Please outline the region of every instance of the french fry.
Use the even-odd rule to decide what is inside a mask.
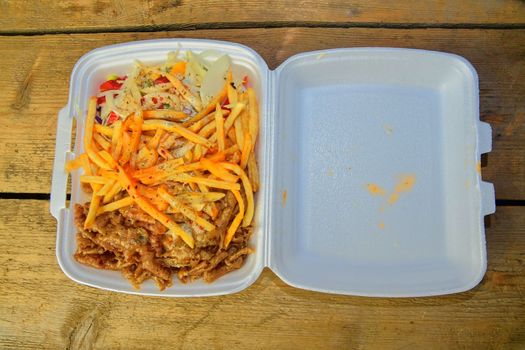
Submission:
[[[234,172],[240,177],[244,187],[247,200],[246,212],[243,219],[243,227],[249,226],[253,218],[254,212],[254,204],[253,191],[249,180],[246,174],[242,169],[242,168],[235,164],[227,163],[220,163],[223,167]]]
[[[84,229],[88,229],[92,227],[93,224],[96,217],[100,202],[102,197],[95,194],[100,189],[100,185],[95,185],[92,195],[92,198],[89,207],[85,222],[84,223]]]
[[[105,196],[112,187],[114,185],[115,181],[114,180],[110,180],[104,184],[97,193],[98,196]]]
[[[118,161],[122,147],[122,122],[119,118],[114,124],[113,133],[112,131],[111,148],[111,153],[114,160]]]
[[[108,126],[106,126],[96,123],[94,126],[94,130],[100,134],[101,134],[108,137],[112,137],[114,129]]]
[[[232,155],[228,161],[231,163],[238,164],[240,163],[241,159],[241,152],[237,150],[238,151],[233,152]]]
[[[249,104],[247,107],[246,105],[244,109],[240,114],[239,119],[241,120],[242,128],[244,134],[249,133],[249,110],[248,112]]]
[[[84,183],[97,184],[103,185],[110,181],[111,180],[102,176],[85,175],[81,175],[80,178],[80,182]]]
[[[200,120],[188,127],[188,130],[193,131],[191,132],[197,133],[205,126],[215,119],[215,111],[211,112],[213,113],[210,113]],[[229,110],[221,109],[221,113],[223,117],[227,116],[230,112]]]
[[[170,206],[177,208],[184,216],[193,221],[207,231],[212,231],[217,227],[198,215],[190,206],[188,206],[178,199],[178,198],[171,195],[164,189],[161,187],[159,187],[158,192],[163,199],[168,202]]]
[[[206,193],[210,191],[209,190],[207,186],[202,183],[197,183],[197,185],[199,189],[202,193]],[[203,177],[199,170],[194,170],[193,173],[194,173],[196,177]]]
[[[212,146],[210,142],[205,138],[197,134],[178,124],[178,123],[161,120],[145,120],[143,126],[143,130],[153,130],[161,128],[167,131],[176,133],[194,143],[204,145],[210,147]]]
[[[161,171],[172,171],[180,167],[180,166],[184,164],[184,160],[179,158],[175,159],[164,162],[158,165],[143,169],[134,171],[133,173],[133,177],[138,178],[150,175],[157,173]]]
[[[203,150],[202,151],[202,146],[199,144],[198,143],[195,147],[193,154],[193,158],[192,158],[194,162],[199,161],[202,156]]]
[[[77,159],[70,160],[66,162],[65,167],[66,172],[70,172],[74,170],[78,169],[82,167],[82,159],[79,157],[75,158]]]
[[[111,169],[115,169],[117,164],[114,159],[106,150],[103,150],[97,153],[103,159]]]
[[[242,127],[242,123],[240,118],[237,118],[234,123],[234,127],[229,130],[233,130],[235,134],[235,139],[239,149],[242,150],[244,146],[244,132]]]
[[[113,170],[109,171],[108,170],[100,169],[98,172],[99,175],[105,178],[113,180],[118,180],[118,174],[114,171]]]
[[[227,133],[228,137],[232,142],[236,144],[237,142],[236,136],[235,133],[235,128],[230,128],[230,129]]]
[[[143,111],[143,118],[146,119],[161,119],[173,121],[179,121],[188,118],[188,115],[183,112],[168,109],[165,109],[161,110],[147,110]]]
[[[224,124],[224,120],[221,111],[220,105],[217,102],[216,107],[215,115],[216,131],[216,136],[218,144],[218,150],[220,151],[224,151],[225,149],[225,145]]]
[[[235,105],[238,101],[238,97],[237,92],[230,84],[227,88],[228,90],[227,94],[228,96],[228,100],[231,105]]]
[[[117,181],[115,181],[113,186],[112,187],[106,194],[103,198],[103,203],[105,204],[110,202],[114,197],[114,196],[122,190],[122,188],[119,182]]]
[[[224,249],[228,248],[229,244],[234,236],[243,219],[244,215],[244,203],[239,191],[233,190],[232,191],[238,203],[239,208],[239,212],[238,213],[235,217],[228,229],[227,232],[224,242]]]
[[[221,104],[227,96],[227,88],[230,84],[232,80],[232,75],[231,70],[228,73],[226,81],[224,86],[220,93],[205,107],[201,110],[193,117],[189,120],[183,123],[183,127],[187,127],[199,121],[215,109],[217,103]]]
[[[192,208],[194,211],[199,212],[203,211],[207,204],[202,203],[200,204],[188,204],[188,206]],[[166,213],[174,214],[175,213],[180,213],[182,212],[178,208],[170,206],[168,206],[167,210],[166,208]]]
[[[248,161],[247,168],[248,166],[248,176],[249,178],[254,192],[257,192],[259,188],[259,174],[257,165],[254,153],[251,153],[249,158]]]
[[[185,193],[177,194],[177,198],[182,201],[189,204],[202,204],[208,202],[212,202],[217,201],[225,197],[225,194],[221,192],[204,192],[206,193],[198,192],[187,192]]]
[[[111,170],[111,166],[108,165],[99,155],[95,150],[91,144],[89,147],[90,148],[86,148],[86,152],[90,160],[99,167],[103,169],[110,170]]]
[[[129,196],[126,197],[108,204],[102,206],[98,209],[97,214],[98,215],[102,214],[103,213],[113,211],[121,208],[124,207],[132,205],[134,202],[133,198]]]
[[[82,167],[84,171],[84,175],[90,176],[94,173],[92,170],[89,159],[88,155],[84,153],[79,156],[79,157],[82,163]],[[96,184],[90,184],[91,187],[94,192],[95,190]]]
[[[240,165],[242,169],[245,169],[247,164],[250,153],[252,149],[252,136],[250,132],[250,126],[249,122],[250,118],[249,111],[245,109],[241,115],[240,118],[242,126],[243,136],[243,143],[242,147],[238,147],[241,149],[241,158]]]
[[[96,97],[91,97],[88,104],[88,110],[86,116],[86,126],[84,132],[84,147],[87,154],[90,159],[94,163],[98,166],[105,169],[111,169],[98,155],[93,144],[93,139],[94,117],[95,119],[97,101]]]
[[[129,134],[123,128],[122,137],[122,148],[120,153],[120,157],[118,162],[120,165],[124,165],[130,161],[131,157],[131,139]]]
[[[88,103],[88,110],[86,116],[84,135],[84,147],[86,150],[91,147],[93,136],[93,130],[95,122],[96,109],[97,101],[96,97],[91,97]]]
[[[209,187],[222,189],[229,190],[240,190],[240,186],[238,183],[234,183],[202,177],[191,176],[186,174],[176,174],[167,177],[168,180],[185,183],[190,183],[203,184]]]
[[[118,166],[119,176],[119,181],[121,185],[133,199],[136,204],[143,210],[166,227],[168,228],[170,234],[181,237],[184,242],[192,249],[194,246],[194,241],[192,236],[185,231],[169,217],[155,208],[152,204],[137,193],[137,186],[121,166]]]
[[[239,151],[239,149],[238,145],[235,144],[225,150],[224,153],[226,155],[232,154],[238,151]]]
[[[199,135],[205,138],[209,138],[212,134],[213,135],[216,130],[216,125],[215,121],[212,121],[204,127],[199,131]]]
[[[251,136],[252,142],[252,153],[254,149],[255,143],[257,139],[259,131],[259,119],[257,103],[256,99],[255,94],[252,88],[249,88],[247,92],[248,93],[249,107],[249,132]]]
[[[232,110],[228,116],[224,124],[224,129],[226,134],[232,126],[236,119],[240,114],[244,108],[246,104],[239,102],[238,102]]]
[[[218,152],[214,154],[205,158],[213,162],[220,162],[225,160],[226,156],[225,152]]]
[[[206,158],[202,158],[200,161],[204,169],[205,169],[218,178],[222,179],[222,180],[234,183],[236,183],[238,179],[239,178],[231,174],[222,167],[219,163],[215,163]]]
[[[98,133],[94,133],[93,136],[93,138],[97,143],[99,145],[105,150],[109,150],[110,146],[110,142],[108,141]]]
[[[202,168],[202,165],[198,162],[194,163],[190,163],[176,168],[163,170],[159,170],[152,172],[140,174],[133,173],[133,177],[138,179],[144,184],[153,184],[166,179],[174,175],[183,173],[195,170]]]
[[[184,156],[185,157],[183,157],[186,162],[191,162],[193,158],[193,152],[190,150],[188,150]]]
[[[142,129],[143,120],[142,113],[138,113],[133,116],[133,128],[130,140],[130,142],[131,156],[136,155],[139,146]],[[136,157],[132,157],[131,160],[131,167],[135,169],[136,163]]]
[[[245,169],[249,158],[252,147],[251,135],[247,132],[246,132],[244,136],[244,145],[242,149],[240,165],[242,169]]]

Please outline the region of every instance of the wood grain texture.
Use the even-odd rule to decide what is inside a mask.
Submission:
[[[290,28],[285,29],[250,29],[144,33],[81,34],[64,35],[0,37],[0,64],[4,69],[0,79],[4,98],[0,100],[0,128],[3,132],[0,147],[0,192],[14,192],[49,193],[51,168],[54,155],[56,116],[59,109],[67,103],[69,75],[74,64],[81,55],[94,48],[109,44],[145,39],[169,37],[186,37],[219,39],[240,42],[257,50],[273,69],[292,55],[304,51],[339,47],[376,46],[409,47],[452,52],[464,56],[473,63],[479,73],[480,85],[480,110],[482,119],[491,123],[494,137],[493,151],[488,157],[488,167],[483,169],[484,178],[495,183],[497,199],[525,199],[525,97],[525,30],[389,29],[320,29]]]
[[[114,0],[105,0],[25,1],[9,0],[0,2],[0,11],[2,15],[1,33],[94,31],[120,30],[119,31],[167,29],[172,30],[194,28],[199,29],[250,26],[328,25],[377,24],[413,24],[436,25],[446,24],[475,25],[506,25],[525,24],[525,2],[517,0],[488,0],[484,1],[470,0],[457,1],[449,0],[388,2],[381,0],[368,0],[350,1],[328,0],[319,1],[311,0],[262,1],[252,0],[243,1],[229,0],[196,1],[192,0],[132,0],[128,1]]]
[[[60,270],[55,257],[55,221],[48,213],[48,201],[0,200],[0,338],[0,348],[53,349],[88,349],[95,348],[120,349],[249,348],[282,348],[423,349],[522,349],[525,344],[525,207],[499,207],[487,231],[488,271],[481,284],[469,292],[441,297],[399,299],[352,297],[316,293],[289,287],[270,271],[266,269],[257,282],[245,291],[229,296],[192,299],[176,299],[132,296],[104,291],[79,285],[67,278]]]

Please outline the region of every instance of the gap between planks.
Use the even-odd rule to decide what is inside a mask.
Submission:
[[[262,23],[260,22],[248,22],[226,23],[215,22],[194,24],[175,24],[153,25],[127,26],[108,28],[79,28],[63,30],[56,29],[42,30],[28,30],[2,31],[0,28],[0,36],[32,36],[45,35],[68,34],[97,34],[110,33],[143,32],[182,31],[199,30],[222,29],[253,29],[276,28],[360,28],[383,29],[495,29],[502,30],[525,29],[525,23],[512,23],[508,24],[488,23],[390,23],[368,22],[350,22],[344,23],[322,22],[271,21]]]
[[[0,200],[4,199],[7,200],[50,200],[50,193],[22,193],[4,192],[0,192]],[[496,206],[525,206],[525,200],[503,199],[496,199]],[[68,192],[66,200],[70,201],[70,195]]]

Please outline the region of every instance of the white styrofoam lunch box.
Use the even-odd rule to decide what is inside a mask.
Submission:
[[[203,296],[229,294],[242,290],[254,283],[266,265],[288,284],[309,290],[352,295],[399,297],[438,295],[466,291],[479,283],[486,271],[486,249],[483,217],[495,211],[493,185],[482,181],[479,169],[480,155],[491,150],[491,127],[479,120],[479,98],[477,74],[469,62],[456,55],[422,50],[383,48],[348,48],[303,53],[290,57],[273,72],[254,50],[235,43],[206,40],[167,39],[133,42],[103,47],[87,53],[76,63],[71,76],[69,102],[59,113],[51,198],[51,212],[58,222],[56,252],[59,264],[66,275],[79,283],[110,290],[136,294],[166,296]],[[70,207],[65,206],[67,177],[63,163],[82,152],[83,125],[88,98],[97,92],[98,86],[109,73],[124,74],[129,71],[135,59],[148,63],[161,62],[169,51],[196,51],[213,50],[229,54],[234,64],[234,76],[249,75],[260,101],[261,131],[257,149],[261,178],[261,188],[256,197],[255,231],[250,244],[256,249],[240,270],[231,273],[210,284],[199,281],[185,285],[175,280],[173,286],[162,292],[149,280],[137,291],[118,272],[99,270],[79,264],[73,258],[76,242],[72,205],[89,200],[81,191],[78,172],[72,174]],[[70,149],[73,117],[77,119],[75,149]]]

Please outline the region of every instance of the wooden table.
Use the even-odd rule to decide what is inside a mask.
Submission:
[[[525,349],[525,2],[516,0],[408,1],[361,0],[349,2],[334,0],[241,1],[137,0],[28,1],[0,0],[0,84],[2,93],[0,108],[0,348],[68,349],[211,348],[308,348],[399,349]],[[75,284],[62,273],[55,259],[55,221],[49,213],[50,174],[53,160],[57,111],[67,103],[69,76],[76,59],[91,49],[113,43],[164,37],[212,38],[240,42],[258,51],[273,69],[295,52],[338,47],[371,46],[409,47],[452,52],[466,57],[478,70],[480,81],[480,109],[482,120],[491,123],[493,130],[493,150],[483,171],[483,178],[496,184],[497,212],[491,217],[487,231],[488,270],[482,282],[470,292],[438,297],[398,299],[353,297],[316,293],[288,287],[268,269],[249,289],[235,295],[195,299],[175,299],[132,296],[108,292]]]

